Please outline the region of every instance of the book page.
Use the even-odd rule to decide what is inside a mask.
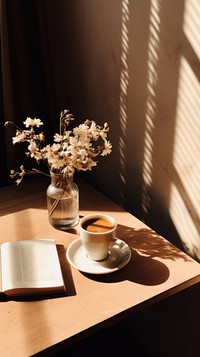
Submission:
[[[43,288],[63,286],[63,280],[55,242],[48,240],[32,240],[30,241],[20,241],[3,243],[1,247],[2,278],[2,290],[4,291],[17,288]]]

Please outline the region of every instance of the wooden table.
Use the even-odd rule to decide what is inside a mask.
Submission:
[[[30,356],[40,352],[42,356],[51,355],[52,351],[58,351],[80,341],[86,337],[107,327],[139,310],[164,299],[200,281],[200,265],[133,216],[122,209],[86,183],[80,181],[80,216],[93,212],[105,212],[115,217],[118,222],[117,236],[128,243],[132,251],[131,261],[122,269],[111,274],[103,275],[87,275],[70,266],[66,259],[66,250],[68,246],[78,235],[78,227],[68,232],[62,232],[54,229],[48,222],[45,191],[48,184],[46,180],[32,179],[18,186],[5,187],[0,190],[0,222],[1,242],[27,239],[54,238],[59,248],[59,253],[63,274],[67,289],[67,296],[42,299],[15,301],[9,300],[0,302],[0,357],[13,356],[17,357]]]

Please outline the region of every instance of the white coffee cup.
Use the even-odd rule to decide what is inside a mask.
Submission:
[[[115,236],[117,225],[116,220],[111,216],[104,214],[97,213],[95,214],[90,214],[85,216],[81,219],[79,223],[80,231],[80,237],[84,248],[85,248],[87,256],[91,259],[95,261],[100,261],[106,259],[109,253],[109,248]]]

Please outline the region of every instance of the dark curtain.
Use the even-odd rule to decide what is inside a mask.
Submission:
[[[0,168],[0,187],[13,181],[9,178],[10,169],[18,169],[22,163],[28,168],[32,168],[32,161],[26,157],[23,144],[17,144],[13,146],[12,141],[15,131],[13,127],[4,127],[4,121],[13,121],[21,128],[26,117],[39,118],[44,122],[44,130],[46,138],[46,143],[52,142],[53,135],[59,128],[59,118],[61,110],[68,109],[74,114],[77,123],[82,120],[82,106],[84,106],[84,83],[87,66],[82,64],[85,57],[80,22],[77,12],[79,2],[72,0],[0,0],[0,59],[1,63],[0,78],[0,146],[1,151]]]
[[[24,148],[20,148],[21,144],[13,146],[12,141],[12,137],[15,133],[15,129],[10,127],[4,127],[4,122],[9,120],[14,122],[21,127],[23,122],[27,117],[40,118],[48,128],[47,133],[50,137],[52,130],[55,130],[54,119],[57,114],[56,102],[54,92],[54,86],[50,62],[49,37],[46,21],[46,8],[48,4],[42,0],[35,1],[29,0],[0,0],[0,39],[1,43],[0,52],[1,69],[0,74],[0,147],[1,151],[0,170],[0,186],[10,183],[9,174],[10,169],[15,169],[25,162]]]

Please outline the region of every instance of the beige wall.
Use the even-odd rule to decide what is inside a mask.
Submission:
[[[68,106],[81,121],[88,116],[99,123],[106,121],[110,124],[110,136],[113,146],[113,153],[99,164],[92,172],[86,175],[94,184],[129,211],[145,221],[153,228],[200,261],[200,120],[199,116],[200,108],[200,65],[199,61],[200,49],[199,30],[200,0],[75,0],[70,2],[62,1],[51,3],[54,8],[46,19],[50,30],[52,25],[58,30],[54,36],[49,31],[49,44],[51,52],[51,61],[57,96],[57,105],[63,108]],[[59,60],[59,66],[55,65]]]

